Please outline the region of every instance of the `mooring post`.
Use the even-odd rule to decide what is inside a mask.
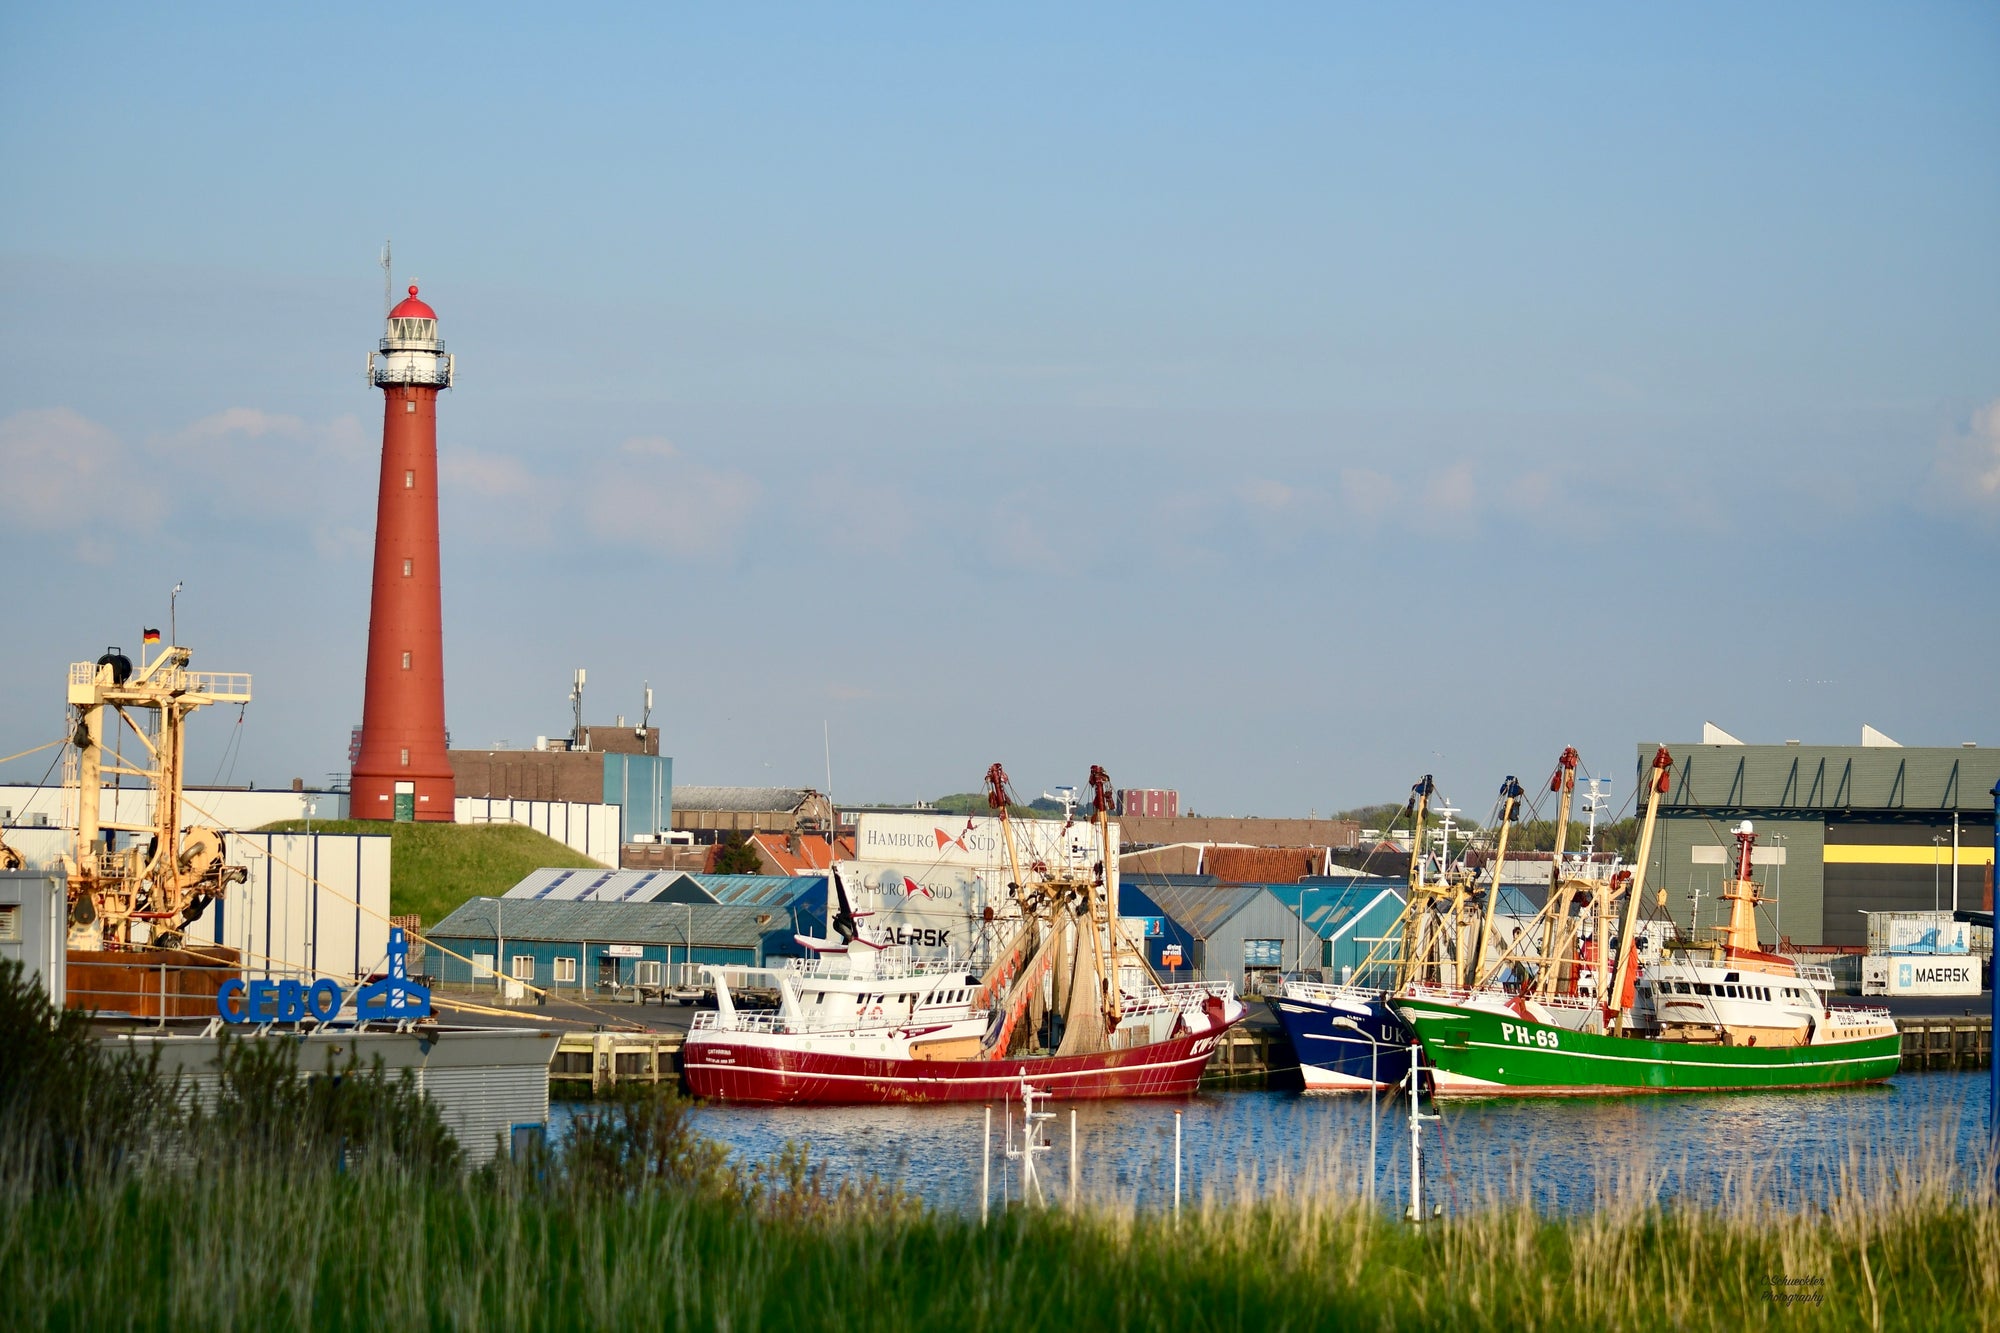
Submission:
[[[981,1181],[981,1222],[983,1227],[987,1224],[990,1204],[991,1121],[992,1121],[990,1101],[985,1107]]]
[[[1181,1209],[1182,1177],[1182,1112],[1178,1109],[1174,1113],[1174,1177],[1173,1216],[1177,1225]]]
[[[1992,1027],[1989,1039],[1989,1111],[1990,1157],[1995,1170],[2000,1172],[2000,948],[1995,948],[1993,958]],[[2000,781],[1996,781],[1992,791],[1995,815],[1994,835],[1994,860],[1988,879],[1995,887],[1990,909],[2000,905]],[[2000,931],[1994,931],[1994,938],[2000,941]]]
[[[1077,1200],[1078,1147],[1077,1134],[1077,1111],[1073,1106],[1070,1115],[1069,1194],[1069,1205],[1073,1211]]]

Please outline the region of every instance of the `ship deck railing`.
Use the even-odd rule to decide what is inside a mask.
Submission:
[[[1579,995],[1565,995],[1539,996],[1489,988],[1483,988],[1476,992],[1465,989],[1433,986],[1411,986],[1401,992],[1401,997],[1431,1000],[1435,1002],[1462,1005],[1478,996],[1513,1001],[1517,1000],[1543,1007],[1550,1010],[1588,1011],[1599,1007],[1594,997]]]
[[[1237,998],[1229,981],[1171,983],[1145,987],[1135,993],[1129,992],[1124,995],[1124,1012],[1128,1014],[1182,1009],[1195,1005],[1212,996],[1227,1001]]]
[[[1367,1004],[1381,999],[1386,993],[1380,989],[1337,983],[1294,981],[1286,982],[1279,993],[1279,997],[1325,1004],[1344,1003]]]
[[[1894,1015],[1888,1008],[1879,1006],[1856,1006],[1838,1005],[1828,1009],[1828,1021],[1835,1026],[1864,1026],[1894,1021]]]

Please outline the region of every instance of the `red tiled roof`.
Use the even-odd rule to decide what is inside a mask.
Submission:
[[[856,851],[853,837],[841,837],[831,853],[827,840],[820,835],[800,835],[797,854],[790,850],[788,834],[761,833],[752,836],[749,841],[766,861],[777,868],[777,873],[791,875],[819,873],[829,869],[835,859],[855,859]]]

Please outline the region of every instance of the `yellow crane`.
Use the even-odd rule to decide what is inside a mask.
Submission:
[[[184,824],[185,724],[191,713],[213,704],[248,704],[252,694],[249,674],[191,671],[189,649],[170,645],[136,667],[119,648],[69,668],[67,700],[73,725],[63,776],[76,831],[73,851],[65,856],[72,948],[178,947],[186,929],[229,884],[245,880],[245,869],[227,864],[223,832],[199,824]],[[116,803],[107,815],[104,803],[107,779],[115,784],[127,776],[142,779],[153,794],[146,821],[122,820]]]

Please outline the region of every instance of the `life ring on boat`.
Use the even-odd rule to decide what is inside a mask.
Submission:
[[[876,1020],[881,1020],[884,1016],[884,1007],[878,1004],[873,1006],[866,1011],[864,1017]]]

